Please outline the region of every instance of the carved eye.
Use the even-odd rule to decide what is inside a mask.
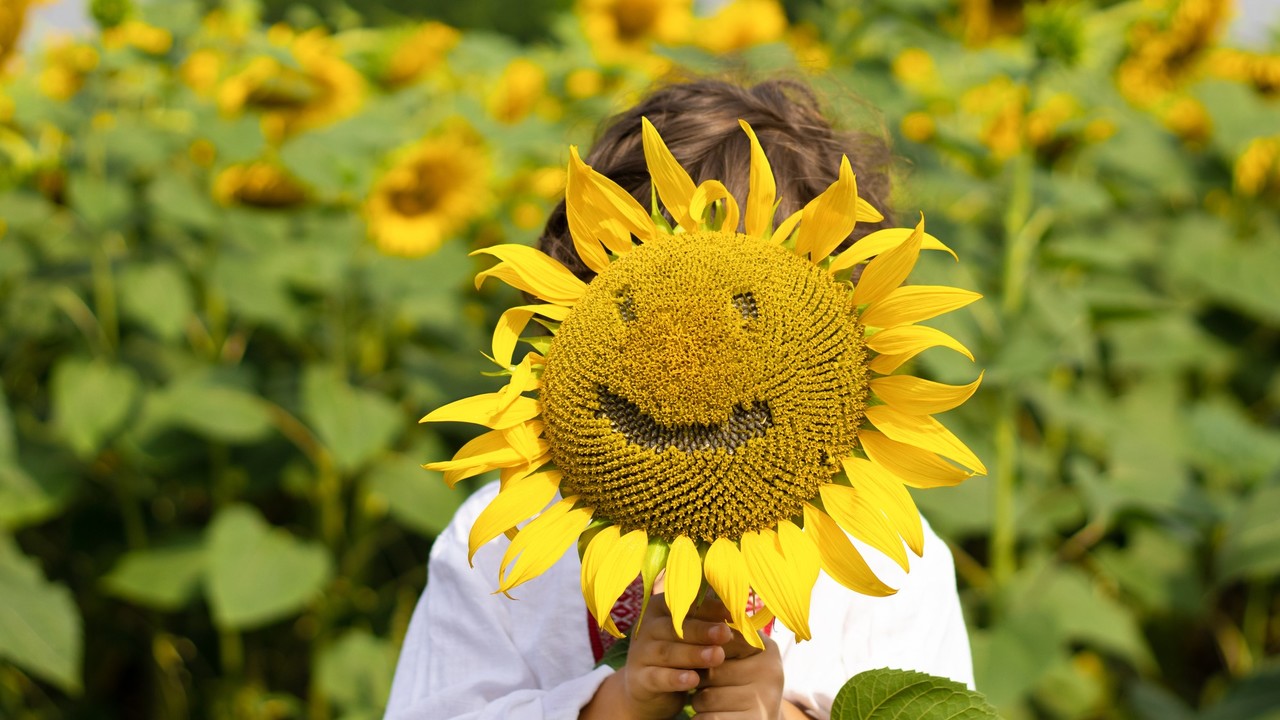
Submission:
[[[632,299],[629,288],[625,288],[616,292],[615,301],[619,315],[623,321],[629,323],[636,320],[636,316]]]
[[[744,319],[753,319],[758,317],[758,308],[756,300],[751,292],[744,292],[733,296],[732,302],[736,310],[737,309]]]

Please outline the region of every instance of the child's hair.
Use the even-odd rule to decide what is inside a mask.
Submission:
[[[798,80],[772,78],[749,87],[717,79],[699,79],[662,86],[630,109],[606,121],[602,134],[584,159],[586,163],[630,192],[647,210],[651,201],[650,177],[642,149],[641,117],[649,118],[679,163],[697,184],[708,179],[721,180],[740,205],[746,200],[749,181],[749,140],[737,122],[745,119],[756,133],[775,175],[780,203],[774,222],[779,222],[800,209],[837,179],[841,155],[847,155],[857,179],[858,193],[887,216],[880,224],[859,224],[841,248],[864,235],[889,224],[890,150],[883,137],[867,133],[836,131],[824,115],[812,90]],[[539,247],[587,282],[595,276],[578,257],[568,231],[563,200],[553,210],[539,240]]]

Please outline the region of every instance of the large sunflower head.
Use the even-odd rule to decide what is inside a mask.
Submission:
[[[643,124],[643,148],[657,197],[647,211],[628,192],[587,166],[571,148],[565,211],[574,247],[595,278],[586,284],[555,260],[529,247],[510,245],[481,250],[501,260],[476,278],[495,277],[543,301],[506,310],[493,335],[493,358],[511,380],[504,389],[440,407],[423,420],[474,422],[490,428],[447,461],[428,464],[450,482],[500,468],[503,489],[471,529],[471,552],[504,532],[514,536],[500,566],[499,589],[504,592],[542,573],[579,540],[585,603],[604,628],[616,632],[608,613],[625,587],[640,575],[648,592],[659,572],[665,572],[665,593],[677,631],[705,581],[725,603],[749,641],[760,642],[753,629],[775,614],[802,639],[808,638],[809,595],[821,569],[852,590],[874,595],[890,594],[847,537],[859,538],[908,569],[907,550],[922,553],[924,531],[906,487],[949,486],[986,469],[970,450],[931,416],[964,403],[981,380],[956,387],[891,373],[926,347],[944,346],[970,356],[955,338],[915,323],[971,303],[978,294],[942,286],[902,286],[922,249],[950,250],[918,226],[875,231],[838,256],[831,256],[859,222],[879,222],[883,216],[860,197],[847,157],[831,187],[774,227],[778,191],[767,157],[748,123],[740,123],[751,144],[750,175],[745,213],[720,181],[693,182],[646,119]],[[535,314],[553,331],[550,339],[531,339],[536,351],[513,363],[516,339]],[[767,610],[747,617],[746,596],[754,589]]]

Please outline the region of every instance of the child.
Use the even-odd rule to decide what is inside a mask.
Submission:
[[[918,670],[972,685],[971,661],[949,550],[925,524],[924,553],[904,575],[892,561],[864,545],[858,546],[876,574],[898,592],[882,599],[855,594],[823,575],[814,588],[810,618],[813,640],[801,643],[779,622],[765,628],[764,651],[756,650],[724,622],[729,616],[722,604],[705,602],[684,624],[683,639],[677,637],[661,597],[648,603],[645,620],[632,634],[622,669],[596,665],[613,641],[588,614],[581,592],[579,555],[570,549],[551,569],[515,593],[515,600],[492,594],[507,541],[501,537],[479,549],[470,568],[466,559],[470,526],[499,491],[495,482],[469,498],[432,548],[428,585],[408,630],[388,706],[387,718],[557,720],[580,718],[659,720],[676,716],[694,690],[691,703],[701,720],[785,720],[829,717],[833,697],[846,680],[861,671],[883,667]],[[812,94],[798,82],[775,80],[748,87],[702,79],[664,87],[612,121],[585,161],[630,192],[647,208],[651,199],[650,177],[641,142],[641,117],[650,120],[695,183],[718,178],[741,203],[747,193],[750,146],[737,121],[744,120],[754,129],[771,164],[781,202],[775,217],[781,219],[800,209],[835,181],[842,154],[847,154],[857,175],[859,195],[881,209],[888,203],[887,148],[873,138],[836,133],[822,115]],[[593,276],[574,251],[563,202],[552,213],[539,243],[542,250],[589,282]],[[643,592],[637,583],[621,596],[611,615],[620,631],[635,627]],[[861,223],[846,244],[883,226]]]

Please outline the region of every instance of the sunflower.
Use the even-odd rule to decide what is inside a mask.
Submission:
[[[0,8],[0,69],[2,69],[10,57],[14,55],[23,31],[29,7],[33,4],[31,0],[14,0],[10,2],[5,2]]]
[[[778,0],[734,0],[722,6],[714,15],[699,22],[695,40],[699,46],[715,53],[730,53],[766,43],[776,42],[782,39],[789,26],[783,9]]]
[[[693,24],[692,0],[578,0],[576,8],[583,24],[583,29],[597,58],[603,62],[641,63],[650,66],[649,70],[659,70],[662,64],[649,53],[653,44],[673,44],[685,41]]]
[[[308,191],[301,183],[278,164],[268,160],[260,160],[230,165],[219,173],[213,184],[212,194],[220,204],[228,206],[236,205],[269,209],[286,209],[299,206],[308,200]]]
[[[370,235],[380,250],[391,255],[418,257],[429,254],[481,212],[487,204],[487,164],[481,149],[461,133],[423,140],[407,150],[376,183],[364,206]]]
[[[749,191],[741,233],[739,206],[720,181],[695,185],[646,119],[642,144],[656,191],[652,212],[583,162],[571,147],[566,194],[567,219],[576,252],[598,276],[585,284],[552,258],[526,246],[506,245],[479,250],[501,261],[475,279],[496,278],[543,301],[505,310],[493,334],[493,359],[511,379],[503,390],[455,401],[428,414],[422,421],[463,421],[489,427],[448,461],[429,463],[449,484],[494,469],[501,470],[502,489],[470,530],[470,553],[504,532],[512,538],[499,568],[498,589],[505,593],[544,572],[578,540],[585,604],[604,629],[617,634],[608,613],[624,589],[640,575],[648,598],[658,573],[665,571],[665,596],[677,631],[706,583],[733,613],[733,626],[758,645],[755,629],[775,615],[801,639],[809,639],[809,596],[821,569],[853,591],[880,596],[895,592],[878,579],[845,533],[865,542],[908,570],[908,553],[924,549],[921,519],[906,488],[952,485],[986,469],[973,452],[931,416],[964,403],[982,379],[958,387],[892,373],[927,347],[943,346],[973,358],[958,340],[918,322],[971,303],[979,294],[945,286],[901,286],[923,249],[950,250],[918,226],[872,232],[839,256],[831,255],[859,221],[880,221],[882,215],[859,196],[847,157],[833,185],[774,229],[776,187],[767,157],[749,125],[740,123],[751,144]],[[518,336],[535,315],[553,335],[529,340],[535,349],[513,364]],[[748,592],[758,593],[766,609],[747,617]],[[659,197],[676,228],[657,210]]]

